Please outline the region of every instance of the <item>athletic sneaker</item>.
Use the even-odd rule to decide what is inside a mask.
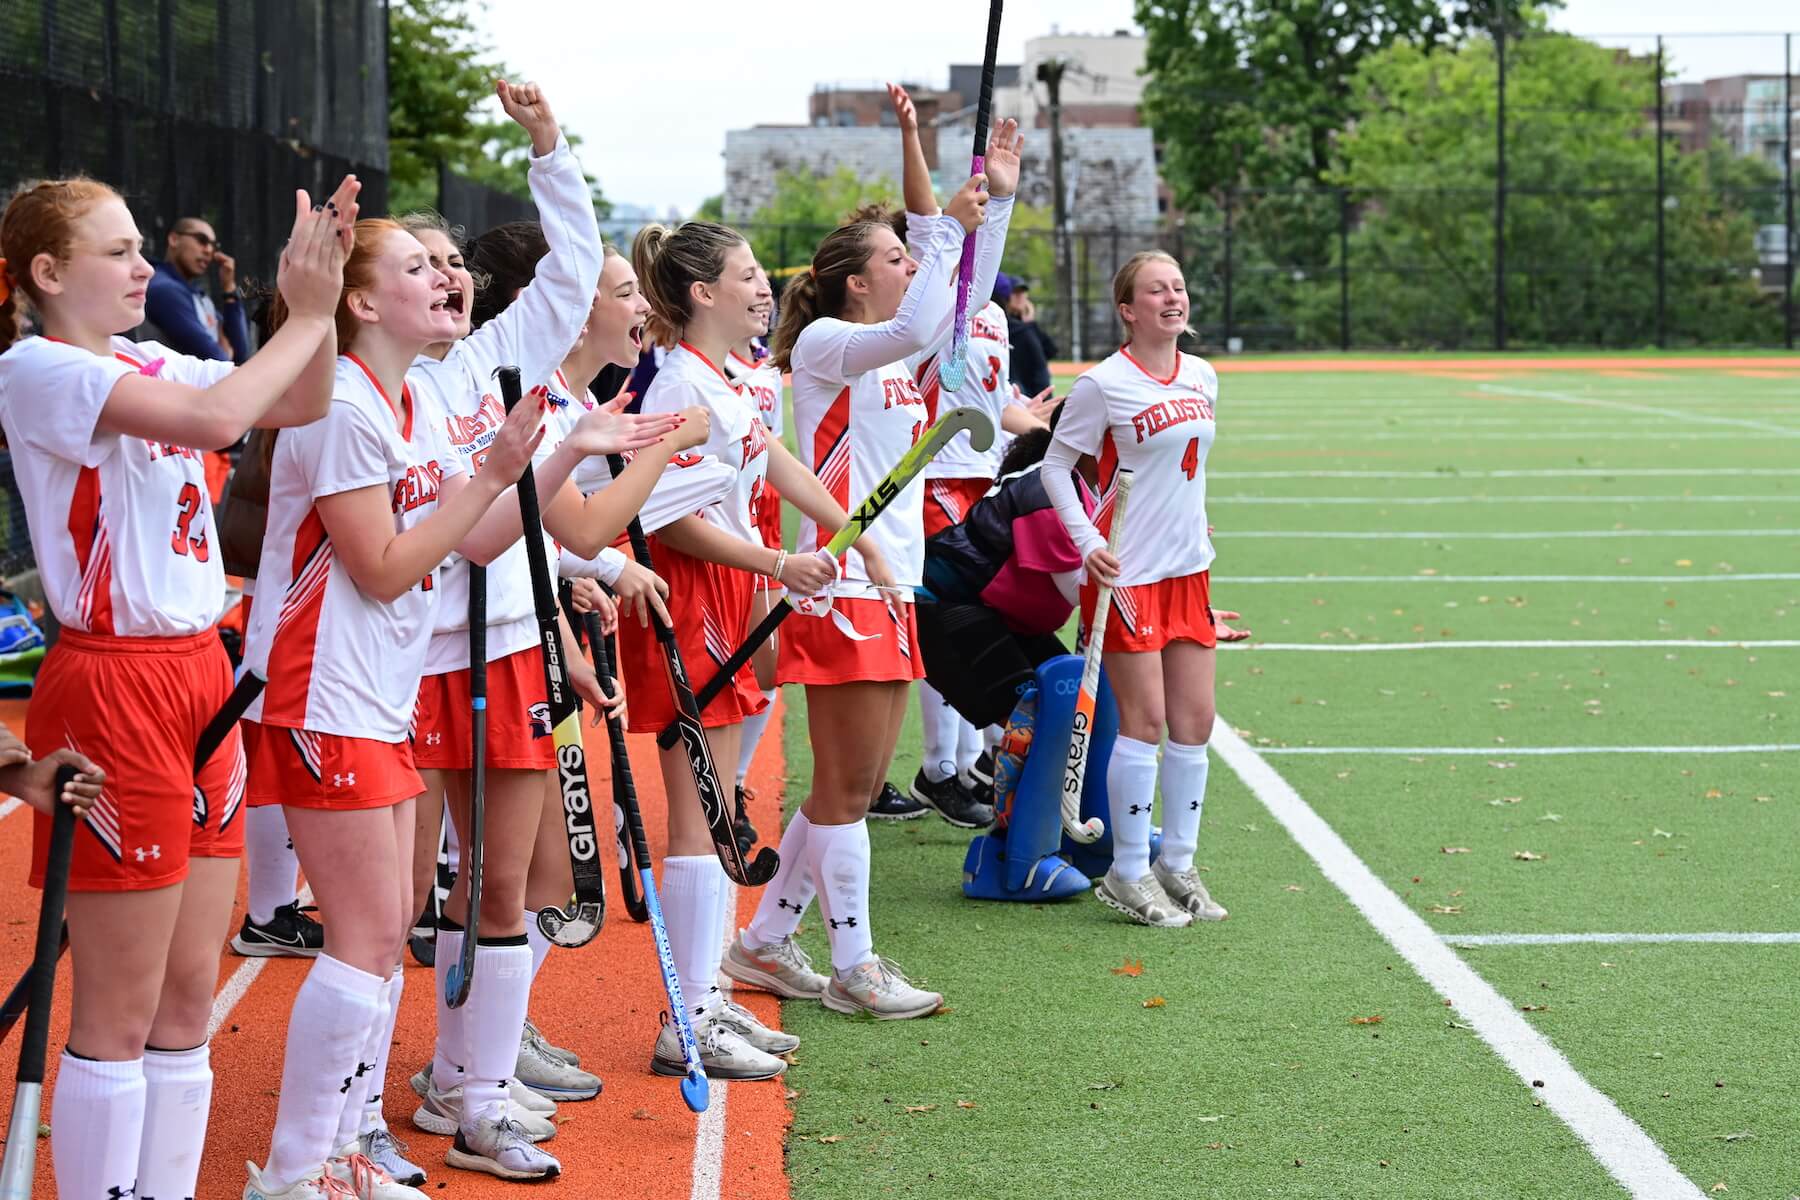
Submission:
[[[397,1182],[390,1173],[375,1163],[361,1151],[360,1140],[345,1145],[337,1155],[325,1163],[326,1173],[348,1187],[347,1195],[353,1195],[359,1200],[425,1200],[425,1194],[414,1187]]]
[[[736,788],[735,814],[733,820],[734,838],[742,855],[748,858],[758,839],[758,833],[747,814],[747,803],[755,794],[753,790],[739,784]]]
[[[322,951],[324,943],[323,926],[307,914],[317,911],[315,906],[301,907],[297,901],[277,907],[268,923],[256,924],[247,914],[239,933],[230,940],[231,949],[240,956],[257,957],[287,956],[309,958],[315,957]]]
[[[441,1136],[454,1135],[460,1126],[463,1112],[463,1086],[459,1084],[445,1091],[430,1088],[412,1118],[413,1125],[423,1131]],[[534,1142],[547,1141],[555,1135],[556,1127],[547,1116],[522,1109],[516,1101],[509,1103],[506,1120],[520,1128],[527,1139]]]
[[[426,1172],[405,1157],[407,1146],[384,1127],[362,1134],[358,1139],[361,1152],[369,1159],[400,1183],[415,1187],[426,1181]]]
[[[995,815],[991,805],[981,803],[955,774],[941,781],[932,781],[921,768],[915,775],[910,788],[912,798],[935,811],[946,821],[956,827],[968,829],[982,829],[992,825]]]
[[[984,749],[969,770],[969,774],[979,782],[991,787],[994,783],[994,758],[991,750]]]
[[[767,1054],[778,1056],[791,1053],[799,1049],[800,1039],[794,1035],[765,1026],[745,1007],[730,1000],[715,986],[703,1001],[707,1019],[722,1024],[756,1048]]]
[[[753,950],[747,947],[744,934],[741,930],[723,956],[722,969],[729,978],[790,999],[816,999],[822,994],[828,982],[826,976],[815,971],[810,958],[791,935],[779,942]]]
[[[1193,867],[1179,872],[1166,869],[1160,860],[1152,864],[1152,873],[1170,899],[1198,919],[1205,921],[1220,921],[1227,918],[1228,912],[1212,898]]]
[[[524,1026],[524,1036],[536,1041],[540,1051],[550,1057],[558,1059],[572,1066],[580,1066],[580,1059],[574,1052],[549,1043],[542,1033],[528,1017]]]
[[[561,1169],[558,1160],[535,1147],[526,1131],[511,1119],[478,1120],[472,1129],[458,1129],[451,1147],[446,1156],[446,1164],[457,1169],[483,1172],[509,1180],[535,1180],[558,1177]]]
[[[881,1019],[907,1019],[927,1016],[937,1011],[943,1004],[943,995],[916,988],[910,983],[895,963],[879,957],[853,969],[848,976],[841,978],[834,973],[821,997],[822,1004],[829,1009],[846,1014],[866,1013]]]
[[[355,1195],[344,1183],[325,1173],[323,1165],[314,1173],[278,1191],[263,1181],[260,1170],[254,1163],[246,1162],[247,1181],[243,1193],[243,1200],[347,1200]]]
[[[1100,902],[1124,914],[1137,923],[1158,927],[1181,928],[1193,923],[1193,915],[1169,897],[1153,872],[1133,882],[1121,878],[1110,868],[1093,892]]]
[[[567,1101],[583,1101],[592,1099],[600,1093],[603,1084],[599,1077],[542,1052],[539,1041],[522,1035],[515,1066],[515,1076],[518,1082],[546,1097]]]
[[[896,821],[910,820],[923,816],[927,810],[925,806],[909,796],[903,795],[892,782],[885,782],[866,815],[873,819]]]
[[[515,1078],[508,1080],[509,1097],[515,1109],[538,1116],[548,1118],[556,1113],[556,1102],[538,1093]],[[425,1067],[411,1077],[410,1083],[413,1091],[422,1098],[426,1096],[432,1085],[431,1064],[427,1063]]]
[[[755,1047],[726,1022],[714,1019],[714,1014],[704,1013],[692,1017],[692,1023],[703,1069],[709,1078],[753,1081],[779,1077],[786,1069],[789,1063]],[[664,1022],[656,1041],[651,1062],[652,1073],[670,1077],[686,1076],[687,1069],[677,1025],[664,1014]]]

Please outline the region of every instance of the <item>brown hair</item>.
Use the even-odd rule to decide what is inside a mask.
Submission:
[[[354,290],[366,290],[374,284],[373,266],[383,249],[388,235],[409,232],[401,222],[390,218],[366,218],[357,221],[354,230],[354,246],[344,266],[343,287],[334,317],[338,353],[343,354],[351,350],[362,323],[349,308],[349,297]],[[277,292],[272,303],[269,324],[271,332],[280,329],[289,315],[285,299]]]
[[[858,209],[859,217],[833,231],[821,242],[807,271],[798,275],[783,289],[780,299],[780,317],[772,341],[772,361],[784,371],[791,369],[791,354],[800,335],[816,318],[841,315],[847,300],[847,279],[865,268],[873,252],[870,239],[876,228],[894,229],[894,218],[883,210]],[[904,242],[904,214],[899,215],[901,237]]]
[[[470,309],[472,326],[478,328],[507,309],[519,292],[534,280],[537,266],[551,251],[538,221],[505,222],[488,230],[471,241],[466,248],[466,266],[475,280],[476,290]],[[623,257],[615,246],[603,242],[603,258]]]
[[[1153,262],[1162,262],[1176,267],[1177,271],[1183,271],[1180,262],[1170,254],[1161,250],[1144,250],[1133,255],[1118,269],[1113,281],[1113,298],[1116,308],[1131,304],[1134,300],[1137,277],[1143,268]],[[1125,324],[1128,345],[1131,332],[1130,324]],[[1190,328],[1184,331],[1190,335],[1195,332]]]
[[[646,331],[651,341],[672,348],[692,316],[690,288],[694,282],[716,283],[723,273],[725,254],[746,240],[735,229],[710,221],[687,221],[674,228],[658,224],[650,224],[640,231],[633,242],[632,261],[652,311]]]
[[[5,259],[4,280],[9,294],[0,308],[0,352],[10,347],[19,334],[27,303],[36,304],[41,301],[31,277],[31,264],[38,255],[47,253],[60,262],[71,254],[74,223],[97,203],[119,195],[107,184],[81,176],[63,179],[28,181],[16,187],[0,219],[0,258]]]

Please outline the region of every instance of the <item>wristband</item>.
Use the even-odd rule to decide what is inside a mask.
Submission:
[[[773,569],[767,577],[779,582],[788,557],[788,553],[785,548],[777,549],[777,558]]]

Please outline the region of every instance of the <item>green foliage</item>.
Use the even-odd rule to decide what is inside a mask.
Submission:
[[[695,220],[703,220],[717,222],[724,222],[724,216],[723,193],[705,198],[691,217]]]
[[[786,170],[778,175],[776,193],[771,201],[758,210],[744,228],[759,262],[772,272],[806,266],[819,241],[864,204],[884,203],[899,207],[902,199],[897,185],[887,177],[865,182],[849,166],[841,166],[829,176],[817,176],[805,170]]]

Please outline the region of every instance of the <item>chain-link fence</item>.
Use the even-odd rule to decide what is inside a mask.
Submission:
[[[501,191],[462,176],[440,162],[438,172],[438,192],[437,211],[453,226],[462,228],[471,237],[500,224],[518,221],[536,221],[538,212],[530,199]]]

